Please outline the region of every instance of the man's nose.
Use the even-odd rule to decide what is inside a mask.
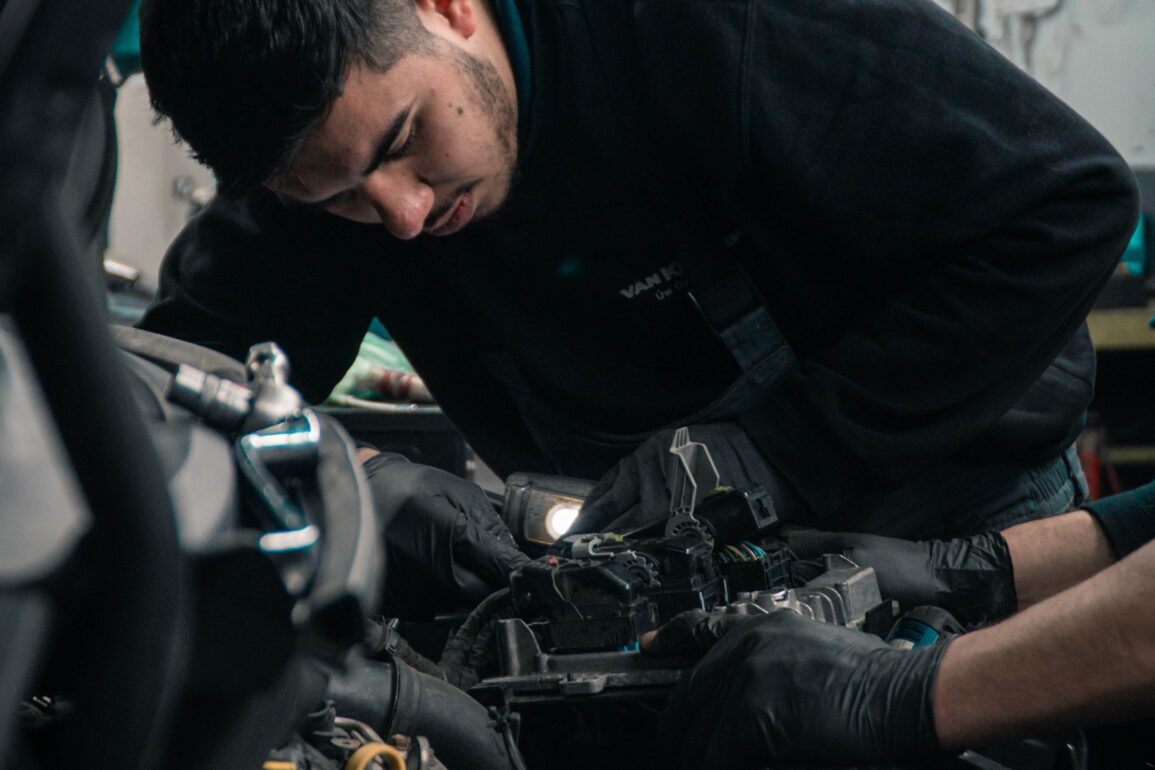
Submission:
[[[363,183],[365,195],[387,229],[398,239],[412,239],[421,233],[436,198],[431,187],[421,179],[401,173],[386,173],[384,169],[378,169],[369,175]]]

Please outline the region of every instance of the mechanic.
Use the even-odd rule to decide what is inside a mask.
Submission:
[[[837,551],[876,569],[883,594],[898,598],[904,606],[937,605],[951,610],[968,623],[996,620],[1022,609],[1004,622],[913,651],[891,647],[876,637],[781,611],[754,619],[701,613],[683,615],[643,640],[643,649],[656,654],[710,652],[678,687],[667,708],[662,745],[672,746],[671,767],[762,767],[771,757],[849,762],[893,759],[1154,715],[1155,711],[1155,543],[1155,486],[1154,482],[1060,516],[1019,524],[1004,531],[951,540],[916,543],[871,535],[795,532],[790,541],[800,558]]]
[[[149,0],[142,13],[142,61],[155,108],[218,178],[223,196],[180,235],[164,261],[160,295],[141,325],[238,356],[255,340],[276,339],[295,362],[294,383],[311,399],[321,400],[349,366],[373,317],[384,322],[474,450],[502,476],[519,469],[604,480],[578,521],[588,531],[667,515],[670,430],[682,424],[710,448],[727,484],[761,483],[784,519],[911,538],[963,535],[1069,510],[1085,487],[1071,446],[1092,391],[1094,360],[1083,319],[1130,237],[1138,214],[1134,180],[1122,159],[1088,124],[929,0],[750,0],[746,2],[599,0]]]

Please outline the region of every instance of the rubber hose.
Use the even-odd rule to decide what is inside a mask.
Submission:
[[[517,767],[486,709],[464,692],[441,680],[420,672],[401,662],[365,661],[352,662],[342,675],[332,677],[326,697],[334,701],[338,715],[364,721],[385,737],[398,733],[413,736],[426,736],[439,760],[454,770],[494,770]]]

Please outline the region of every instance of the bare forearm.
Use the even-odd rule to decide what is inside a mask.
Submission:
[[[1032,521],[1012,527],[1002,532],[1010,552],[1014,570],[1015,587],[1019,608],[1024,609],[1077,584],[1100,572],[1115,561],[1115,555],[1105,534],[1093,516],[1085,511],[1079,510],[1056,517]]]
[[[1155,615],[1150,609],[1155,598],[1155,542],[1078,585],[1040,603],[1002,623],[956,639],[944,656],[935,686],[934,705],[936,731],[943,748],[957,748],[1063,728],[1155,714]]]

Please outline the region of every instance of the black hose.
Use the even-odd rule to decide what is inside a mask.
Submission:
[[[512,604],[510,589],[503,588],[489,595],[474,608],[446,643],[438,664],[446,673],[449,680],[465,689],[475,683],[494,657],[492,640],[495,633],[493,621],[500,614],[508,611]]]
[[[96,266],[81,258],[75,232],[60,207],[62,182],[82,110],[117,31],[129,12],[130,0],[41,0],[33,2],[0,4],[0,16],[21,5],[34,9],[13,38],[0,33],[0,156],[6,174],[0,182],[0,232],[7,234],[0,248],[0,309],[10,307],[92,516],[95,555],[91,616],[76,668],[84,672],[75,695],[78,709],[60,749],[96,768],[150,768],[159,766],[182,680],[187,635],[186,593],[174,513],[159,462],[105,323],[106,315],[96,281]]]
[[[86,671],[76,695],[79,710],[68,749],[98,767],[146,768],[158,765],[181,688],[186,651],[187,593],[174,513],[161,467],[101,313],[96,294],[58,217],[46,214],[32,224],[40,236],[30,251],[35,260],[30,279],[12,311],[93,518],[93,541],[98,592],[94,593],[86,642],[78,647],[88,659],[75,668]]]
[[[487,710],[461,690],[437,678],[418,672],[404,663],[363,660],[351,663],[345,672],[330,681],[327,697],[334,701],[338,715],[357,719],[370,725],[382,735],[402,734],[427,737],[439,760],[454,770],[486,770],[517,769],[523,767],[516,745],[505,739],[505,730],[499,730]]]

